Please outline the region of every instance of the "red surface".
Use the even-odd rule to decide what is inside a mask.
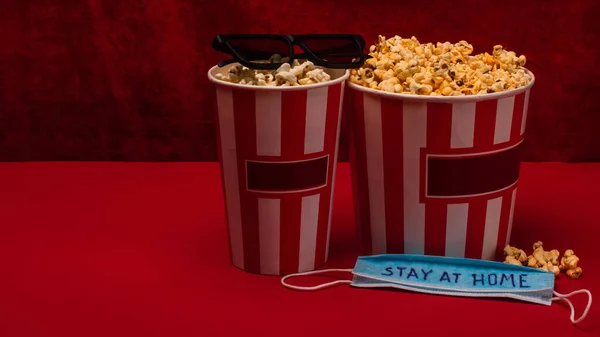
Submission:
[[[223,203],[217,164],[75,163],[4,164],[0,168],[0,261],[3,271],[0,280],[0,337],[33,336],[87,337],[100,336],[318,336],[442,335],[470,333],[479,336],[591,336],[600,334],[600,302],[594,303],[587,319],[578,327],[570,324],[568,307],[556,303],[549,307],[521,302],[436,296],[407,292],[360,289],[343,286],[313,293],[297,292],[281,287],[280,278],[244,273],[229,264]],[[600,234],[600,209],[592,198],[600,187],[600,164],[568,164],[540,163],[523,165],[515,213],[514,244],[529,250],[533,241],[542,240],[546,248],[573,249],[581,259],[584,276],[576,281],[560,276],[555,289],[563,293],[586,287],[598,298],[600,291],[600,251],[596,245]],[[351,268],[358,254],[354,235],[348,165],[342,163],[339,167],[335,198],[329,267]],[[578,294],[574,301],[580,314],[586,297]]]
[[[379,35],[416,36],[421,42],[456,41],[464,39],[473,44],[476,53],[488,51],[497,43],[526,56],[528,65],[538,78],[531,95],[525,155],[527,160],[600,160],[600,139],[596,130],[600,122],[600,102],[595,94],[600,90],[600,48],[600,2],[596,0],[496,1],[464,0],[393,1],[321,0],[289,1],[239,0],[3,0],[0,15],[0,160],[217,160],[213,113],[214,93],[206,77],[208,69],[226,56],[212,51],[209,43],[216,33],[257,32],[291,34],[343,32],[362,34],[370,46]],[[344,121],[340,159],[347,160],[347,125]]]

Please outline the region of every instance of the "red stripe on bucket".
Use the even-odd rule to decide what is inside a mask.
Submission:
[[[258,201],[256,195],[251,194],[247,189],[246,174],[244,169],[245,165],[244,158],[253,157],[256,155],[256,131],[255,92],[251,91],[234,90],[232,95],[233,103],[237,152],[238,158],[238,176],[241,212],[243,244],[244,248],[244,269],[251,272],[260,273],[260,257],[259,236],[258,213]]]
[[[501,259],[503,255],[503,250],[506,240],[507,236],[510,213],[511,204],[512,200],[512,194],[516,186],[503,192],[502,197],[502,205],[498,234],[496,253],[496,259]]]
[[[340,111],[340,101],[341,97],[342,83],[335,85],[328,88],[327,113],[326,122],[326,126],[325,143],[324,148],[327,152],[328,149],[334,150],[335,148],[337,133],[337,129]],[[326,132],[331,131],[333,132]]]
[[[493,146],[494,140],[494,135],[496,119],[497,104],[498,100],[490,100],[486,101],[476,102],[475,124],[473,152],[481,152],[488,151]]]
[[[465,252],[465,258],[471,258],[480,259],[482,254],[483,243],[485,227],[485,222],[487,206],[487,199],[479,198],[480,199],[475,199],[469,202]]]
[[[404,231],[403,224],[404,220],[403,181],[403,140],[402,133],[397,131],[403,129],[403,101],[382,98],[381,103],[382,131],[383,163],[385,187],[384,191],[385,197],[386,248],[388,253],[403,253],[404,249]]]
[[[282,93],[281,102],[282,106],[281,123],[281,155],[280,160],[296,160],[304,156],[305,125],[306,121],[307,91],[287,91]],[[301,215],[302,205],[302,198],[297,195],[281,196],[281,244],[280,273],[284,274],[297,272],[299,264],[300,238]]]
[[[342,83],[328,87],[327,111],[324,142],[324,151],[330,151],[335,154],[329,158],[328,177],[328,186],[321,190],[321,195],[319,209],[317,235],[317,239],[315,255],[315,269],[325,263],[326,255],[327,234],[328,230],[331,199],[333,196],[333,177],[335,173],[334,169],[336,140],[340,110],[340,98]]]
[[[425,211],[425,255],[438,255],[442,256],[445,255],[446,234],[448,202],[444,200],[437,200],[431,199],[426,202]]]
[[[299,261],[300,241],[301,209],[301,198],[295,195],[281,196],[281,205],[280,222],[281,226],[280,269],[280,274],[286,274],[298,272]]]
[[[447,152],[450,148],[452,125],[452,105],[444,103],[427,103],[427,148],[428,152],[442,153]],[[430,255],[445,255],[446,233],[447,202],[442,200],[427,200],[425,207],[425,254]],[[421,174],[421,178],[425,178],[426,174]]]
[[[525,97],[525,91],[523,93],[516,95],[514,99],[514,103],[512,124],[511,129],[510,142],[516,142],[521,141],[523,137],[520,132],[521,131],[522,121],[524,111]]]
[[[306,121],[307,91],[286,91],[282,93],[281,103],[282,105],[281,112],[281,149],[282,151],[281,160],[293,160],[303,157],[304,153],[305,125]]]
[[[450,148],[450,144],[452,128],[452,104],[440,103],[427,103],[427,148],[429,153],[442,152],[447,152]]]
[[[353,171],[355,175],[355,209],[358,213],[356,217],[359,241],[362,249],[364,253],[370,254],[372,250],[371,239],[369,199],[366,154],[366,144],[364,112],[364,97],[362,92],[353,92],[355,105],[349,121],[353,124],[351,137],[354,149]]]

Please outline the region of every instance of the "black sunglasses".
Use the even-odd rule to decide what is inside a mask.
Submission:
[[[296,59],[308,59],[316,65],[328,68],[344,69],[361,67],[366,59],[372,57],[364,53],[365,42],[362,36],[353,34],[323,34],[299,35],[252,34],[237,34],[233,35],[217,35],[211,44],[214,50],[232,55],[233,59],[222,61],[217,65],[221,67],[236,62],[253,69],[272,70],[276,69],[283,63],[291,63]],[[294,45],[298,46],[305,52],[300,54],[294,54]]]

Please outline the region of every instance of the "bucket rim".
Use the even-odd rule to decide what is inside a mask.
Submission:
[[[258,91],[297,91],[314,89],[332,86],[333,85],[346,82],[350,75],[350,69],[337,69],[323,68],[324,70],[335,71],[344,71],[343,75],[339,76],[339,77],[329,81],[312,84],[286,87],[278,86],[266,86],[246,85],[220,80],[214,77],[215,71],[221,67],[215,65],[208,70],[207,74],[209,81],[222,86],[243,90]],[[232,63],[231,66],[236,65],[240,63]]]
[[[372,95],[398,100],[421,102],[446,103],[465,103],[500,99],[515,96],[528,90],[535,84],[535,76],[530,70],[524,67],[520,67],[524,70],[531,76],[531,81],[525,86],[496,93],[478,95],[460,96],[438,96],[420,95],[401,93],[395,93],[369,88],[353,83],[348,79],[348,87],[354,90],[363,92]]]

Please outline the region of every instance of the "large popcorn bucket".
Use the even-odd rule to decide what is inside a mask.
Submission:
[[[525,131],[530,90],[535,82],[531,72],[532,81],[525,87],[499,93],[468,96],[422,96],[384,92],[349,83],[348,94],[352,96],[351,133],[351,163],[357,231],[361,248],[366,254],[400,253],[461,257],[491,260],[496,259],[510,240],[520,167],[519,151]]]
[[[290,87],[268,87],[241,85],[222,81],[213,77],[219,72],[225,74],[233,64],[222,68],[216,66],[209,70],[208,77],[216,85],[219,157],[223,182],[228,229],[231,262],[236,267],[248,272],[270,275],[282,275],[316,269],[327,261],[328,252],[333,188],[334,190],[342,100],[345,83],[350,71],[327,69],[332,81],[315,84]]]

